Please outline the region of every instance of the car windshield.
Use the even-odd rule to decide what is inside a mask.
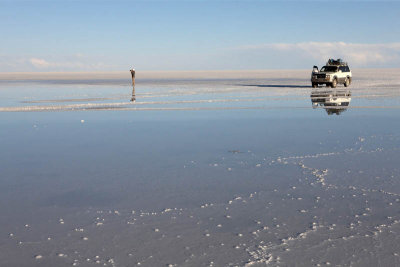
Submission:
[[[323,67],[322,67],[320,71],[323,72],[336,72],[338,68],[337,66],[325,66]]]

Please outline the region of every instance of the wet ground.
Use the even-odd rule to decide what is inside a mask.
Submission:
[[[267,74],[261,78],[165,79],[137,79],[136,84],[136,102],[131,102],[130,73],[126,79],[114,80],[0,81],[0,266],[294,266],[400,266],[400,127],[400,81],[397,70],[353,70],[353,84],[347,88],[310,88],[309,73],[298,71],[284,75]]]

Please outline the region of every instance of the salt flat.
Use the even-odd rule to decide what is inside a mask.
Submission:
[[[400,179],[400,137],[399,132],[400,82],[397,69],[375,70],[353,70],[353,83],[349,88],[351,95],[348,106],[334,107],[342,111],[328,115],[329,107],[321,105],[313,108],[312,104],[309,71],[288,71],[149,73],[138,74],[136,89],[137,102],[132,103],[129,73],[71,75],[45,74],[19,81],[19,75],[2,75],[0,85],[0,136],[1,140],[0,209],[0,266],[192,266],[395,266],[400,264]]]
[[[271,77],[282,78],[295,75],[298,78],[309,72],[309,70],[230,70],[221,71],[137,71],[137,78],[142,79],[223,79],[252,78],[260,78]],[[29,80],[43,81],[50,80],[76,80],[78,81],[95,79],[108,80],[125,79],[130,76],[129,71],[111,71],[107,72],[103,71],[104,72],[18,72],[0,73],[0,80],[16,80],[20,81]]]

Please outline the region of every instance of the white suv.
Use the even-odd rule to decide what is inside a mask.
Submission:
[[[344,62],[340,59],[337,60],[329,59],[326,65],[319,70],[317,66],[314,66],[311,77],[312,87],[315,88],[319,86],[317,85],[324,84],[327,86],[331,86],[332,88],[336,88],[337,84],[340,83],[344,84],[345,87],[347,87],[351,84],[352,78],[352,74],[346,62]]]

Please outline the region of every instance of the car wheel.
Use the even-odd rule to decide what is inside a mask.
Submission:
[[[350,82],[348,78],[346,78],[344,84],[345,87],[348,87],[350,84]]]
[[[331,87],[334,88],[336,88],[337,84],[337,79],[336,78],[334,79],[333,80],[331,84]]]
[[[318,84],[316,83],[312,83],[312,87],[315,88],[319,87],[318,86]]]

